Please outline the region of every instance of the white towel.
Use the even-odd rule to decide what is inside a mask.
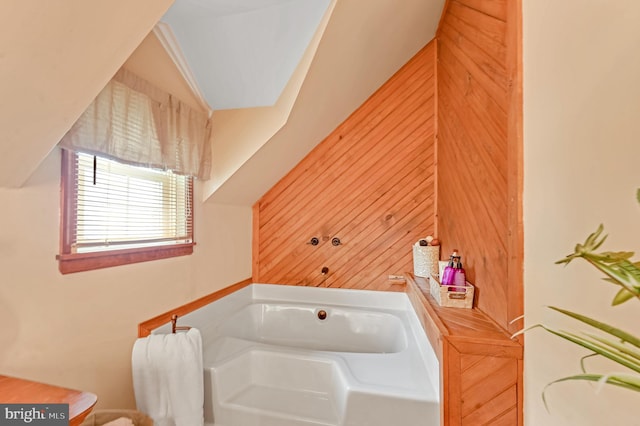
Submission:
[[[137,339],[132,350],[132,368],[134,389],[137,408],[152,418],[155,426],[203,426],[203,413],[204,393],[203,382],[202,342],[200,333],[196,328],[192,328],[185,333],[180,332],[173,334],[153,334],[147,337]]]

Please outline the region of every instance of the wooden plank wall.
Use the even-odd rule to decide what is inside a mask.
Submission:
[[[522,217],[521,213],[522,175],[522,103],[520,46],[521,42],[521,0],[449,0],[437,34],[438,118],[438,173],[437,184],[438,200],[437,223],[444,258],[454,249],[460,250],[469,281],[477,286],[477,306],[505,329],[515,331],[521,324],[509,325],[509,321],[522,314]]]
[[[253,281],[301,285],[386,290],[395,289],[388,279],[389,274],[400,274],[413,270],[411,246],[415,241],[434,231],[435,214],[434,207],[435,178],[434,169],[435,46],[433,42],[424,48],[254,205]],[[317,246],[307,244],[313,236],[321,240]],[[330,240],[339,237],[342,244],[334,247]],[[326,266],[330,271],[324,275],[320,271]]]

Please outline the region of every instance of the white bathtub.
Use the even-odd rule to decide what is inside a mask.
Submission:
[[[439,426],[439,371],[437,359],[405,294],[398,293],[254,284],[180,318],[178,323],[199,328],[203,337],[205,388],[205,420],[207,426]],[[326,311],[326,319],[318,318],[319,311]],[[153,332],[168,332],[167,326]]]
[[[369,311],[319,304],[271,302],[272,303],[254,303],[243,308],[229,318],[223,325],[220,331],[222,335],[273,345],[337,352],[378,353],[397,353],[407,348],[407,338],[404,325],[398,316],[389,313]],[[324,311],[326,316],[323,320],[319,318],[319,311]]]

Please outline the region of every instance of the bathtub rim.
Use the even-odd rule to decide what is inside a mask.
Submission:
[[[233,337],[266,345],[281,346],[318,351],[370,354],[400,353],[409,347],[409,339],[416,338],[411,321],[405,309],[379,308],[373,308],[365,306],[353,306],[346,304],[339,305],[313,301],[270,299],[252,299],[249,304],[244,304],[231,314],[224,323],[216,327],[223,336],[216,336],[215,340],[224,336]],[[312,311],[325,310],[329,313],[329,317],[337,316],[364,315],[372,315],[376,320],[381,322],[392,321],[393,334],[389,329],[386,337],[392,338],[385,345],[381,344],[376,345],[390,350],[356,350],[322,349],[318,347],[309,347],[292,344],[279,344],[268,337],[260,338],[259,331],[262,326],[266,326],[269,332],[269,325],[256,320],[256,316],[261,319],[265,319],[264,307],[281,307],[285,309]],[[236,330],[237,322],[242,320],[242,315],[248,316],[248,322],[240,333]],[[314,323],[321,322],[314,318]],[[257,316],[255,310],[259,310]]]

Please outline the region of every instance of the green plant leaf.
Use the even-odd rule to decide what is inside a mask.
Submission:
[[[635,297],[635,294],[629,291],[625,288],[621,288],[615,296],[612,302],[612,306],[616,306],[625,302]]]
[[[593,233],[589,235],[584,244],[585,248],[590,248],[597,244],[597,240],[600,236],[604,229],[604,228],[603,224],[600,224],[596,231]]]
[[[580,358],[580,364],[582,372],[586,374],[587,372],[586,367],[584,361],[589,358],[600,356],[599,354],[595,353],[591,353]]]
[[[631,360],[626,356],[610,349],[603,345],[580,336],[560,330],[551,329],[543,325],[539,325],[547,331],[571,342],[590,350],[603,356],[640,374],[640,363],[635,360]]]
[[[639,348],[640,348],[640,339],[632,334],[624,331],[605,323],[593,319],[589,317],[560,308],[552,306],[549,306],[549,308],[587,324],[604,332],[619,338],[621,340],[629,343]]]
[[[603,225],[601,223],[597,230],[593,233],[588,236],[584,244],[577,244],[574,249],[574,253],[571,254],[560,260],[555,262],[557,264],[566,264],[570,263],[573,259],[586,256],[592,253],[603,244],[607,237],[606,235],[598,241],[604,229]]]
[[[623,341],[622,343],[612,341],[596,335],[589,333],[584,333],[589,337],[602,343],[624,354],[628,355],[636,360],[640,363],[640,351],[635,349],[631,346],[625,345]]]
[[[618,252],[603,252],[599,254],[602,262],[609,263],[615,263],[620,261],[629,260],[636,253],[627,251],[622,251]]]
[[[578,374],[576,375],[568,376],[554,381],[546,385],[542,392],[542,399],[547,410],[548,410],[548,407],[546,399],[546,391],[551,385],[567,381],[582,381],[599,382],[604,380],[605,383],[624,388],[633,391],[640,392],[640,377],[617,374],[613,375],[593,374]]]
[[[591,233],[587,238],[583,244],[577,244],[573,253],[556,262],[558,264],[567,264],[576,258],[582,258],[598,269],[606,275],[605,280],[620,286],[632,294],[632,297],[627,297],[628,293],[620,293],[618,298],[614,299],[614,304],[624,303],[634,296],[640,299],[640,262],[631,262],[634,253],[630,251],[607,251],[600,253],[594,252],[606,241],[607,235],[602,236],[604,228],[601,223],[595,232]]]
[[[563,338],[569,339],[575,343],[593,351],[598,354],[603,356],[640,374],[640,360],[634,358],[625,353],[619,351],[616,347],[612,346],[610,341],[604,340],[605,343],[588,335],[586,337],[563,331],[559,331],[567,337]]]
[[[620,269],[626,273],[628,277],[635,281],[636,283],[640,283],[640,269],[633,263],[627,260],[622,260],[619,264]]]
[[[577,374],[579,375],[568,376],[554,381],[548,384],[545,389],[556,383],[573,380],[582,380],[596,382],[605,379],[605,383],[611,384],[628,388],[629,389],[640,392],[640,377],[636,376],[618,375],[588,374]]]
[[[637,287],[640,283],[640,269],[634,263],[624,260],[614,264],[609,264],[599,261],[598,257],[590,254],[585,254],[580,257],[582,257],[591,264],[610,278],[616,281],[622,287],[633,293],[636,297],[640,299],[640,291],[637,290]],[[609,282],[613,282],[610,279]]]
[[[634,335],[612,326],[589,317],[556,307],[550,306],[549,308],[582,322],[604,333],[604,336],[586,332],[581,335],[561,330],[552,329],[541,324],[537,324],[522,331],[524,332],[538,327],[593,352],[580,358],[580,366],[583,374],[568,376],[549,383],[542,392],[542,398],[548,410],[545,392],[549,386],[563,381],[578,380],[606,383],[635,391],[640,392],[640,376],[631,376],[623,374],[615,374],[605,375],[588,373],[585,364],[585,359],[601,356],[628,368],[640,374],[640,338]],[[583,244],[576,244],[573,253],[554,263],[566,265],[577,258],[582,258],[604,274],[604,281],[621,287],[612,300],[612,305],[616,306],[634,298],[640,299],[640,261],[633,262],[634,251],[606,251],[599,253],[595,253],[607,239],[607,235],[602,236],[604,227],[601,223],[595,232],[590,234]],[[640,204],[640,188],[636,189],[636,200]],[[613,341],[608,336],[618,338]]]
[[[609,277],[605,277],[601,279],[603,280],[610,283],[614,284],[618,286],[621,286],[622,284],[620,281],[614,278]]]

